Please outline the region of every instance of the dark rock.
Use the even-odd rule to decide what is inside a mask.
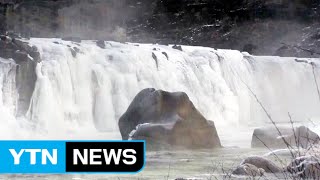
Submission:
[[[251,164],[245,163],[246,164],[242,164],[235,169],[232,173],[234,175],[242,175],[255,177],[256,176],[262,176],[264,174],[265,170],[261,168],[257,168],[257,167]]]
[[[99,41],[96,41],[96,45],[101,48],[104,49],[105,49],[105,41],[101,40],[97,40]]]
[[[13,39],[12,38],[7,36],[3,36],[2,40],[0,42],[1,47],[4,48],[8,49],[8,48],[10,49],[19,50],[18,46],[17,45],[13,43]]]
[[[295,59],[295,61],[301,63],[305,63],[309,64],[309,61],[305,60],[297,59]]]
[[[258,156],[250,156],[243,160],[240,165],[249,164],[253,165],[264,170],[265,172],[270,173],[276,173],[281,172],[284,170],[278,166],[271,161],[262,157]]]
[[[79,53],[80,51],[81,50],[77,47],[73,47],[73,48],[75,51],[75,52]]]
[[[28,56],[30,55],[26,52],[20,51],[16,51],[13,53],[13,57],[12,58],[18,63],[23,62],[21,61],[25,61],[32,60],[33,62],[33,57],[31,60],[31,56]]]
[[[207,121],[195,107],[186,94],[182,92],[168,92],[160,90],[156,90],[152,88],[141,90],[135,97],[125,113],[120,118],[118,124],[123,139],[143,139],[147,140],[148,144],[157,143],[165,143],[170,145],[187,147],[188,148],[210,148],[221,147],[221,144],[213,122]]]
[[[2,41],[3,41],[7,43],[11,42],[12,41],[11,37],[3,35],[0,35],[1,42]]]
[[[20,50],[23,50],[28,52],[33,51],[33,48],[28,45],[28,43],[24,42],[23,41],[19,39],[14,38],[12,39],[12,43],[13,43],[18,46]]]
[[[318,143],[320,139],[318,135],[310,130],[310,129],[304,126],[300,126],[293,129],[289,127],[278,127],[278,128],[281,133],[281,136],[279,133],[273,126],[269,126],[271,127],[258,128],[254,130],[252,138],[251,147],[256,148],[254,147],[259,147],[278,148],[288,148],[287,144],[292,147],[298,146],[303,148],[307,148],[311,145]]]
[[[0,48],[0,57],[8,59],[9,58],[13,58],[13,53],[14,55],[15,50],[12,49]]]
[[[273,55],[276,56],[284,57],[297,56],[299,52],[297,48],[291,47],[289,47],[285,45],[282,46],[278,49],[277,49]]]
[[[32,61],[29,59],[21,61],[18,61],[15,59],[19,66],[17,66],[16,81],[16,85],[19,96],[18,100],[17,111],[17,115],[19,116],[21,115],[25,115],[29,108],[30,103],[31,99],[35,86],[36,81],[37,79],[36,72],[35,70],[37,65],[37,61]]]
[[[38,52],[36,47],[32,47],[27,44],[22,42],[18,40],[15,40],[15,45],[17,45],[20,50],[16,50],[11,56],[19,66],[17,66],[16,81],[17,90],[19,95],[17,109],[17,115],[24,115],[27,111],[28,110],[33,91],[34,91],[35,83],[37,78],[36,75],[35,70],[37,63],[41,61],[40,57],[40,53]]]
[[[318,40],[320,39],[320,32],[318,32],[314,34],[309,38],[313,39]]]
[[[158,59],[156,55],[155,56],[154,52],[152,52],[152,57],[154,60],[156,65],[157,71],[158,69]]]
[[[305,179],[319,179],[320,177],[320,159],[314,156],[303,156],[295,159],[287,166],[286,170],[294,175],[292,176],[297,178],[297,177]]]
[[[14,38],[12,40],[13,45],[17,47],[15,48],[18,49],[20,51],[25,52],[30,55],[33,59],[34,61],[39,62],[40,62],[40,52],[39,54],[38,50],[36,46],[31,46],[27,43],[22,41],[22,40]]]
[[[40,54],[40,52],[36,51],[31,51],[33,52],[29,52],[29,55],[35,60],[33,61],[40,62],[41,61]]]
[[[6,41],[7,37],[4,35],[0,35],[0,39],[3,41]]]
[[[77,53],[73,48],[69,48],[71,53],[73,57],[76,57]]]
[[[111,62],[113,60],[113,56],[112,55],[108,55],[108,58]]]
[[[168,54],[166,52],[162,52],[162,54],[166,56],[167,60],[169,59]]]
[[[12,38],[18,38],[19,39],[23,37],[19,36],[21,35],[17,33],[12,31],[8,31],[6,35]]]
[[[258,49],[256,48],[258,47],[252,44],[245,44],[242,50],[245,52],[249,52],[247,53],[252,54],[254,53],[254,50]]]
[[[140,139],[153,140],[153,141],[157,140],[158,143],[164,142],[168,142],[169,140],[169,135],[173,125],[172,123],[162,124],[157,124],[147,123],[143,123],[145,124],[141,124],[137,125],[136,129],[132,131],[131,132],[129,135],[129,139]]]
[[[1,40],[0,43],[0,57],[8,59],[8,58],[12,58],[18,65],[16,69],[16,85],[17,91],[19,95],[17,105],[17,116],[24,115],[27,111],[29,107],[31,98],[34,90],[35,84],[37,78],[35,70],[37,63],[41,61],[40,57],[40,53],[38,51],[37,47],[28,45],[30,44],[24,42],[20,39],[14,38],[10,41],[11,37],[6,37],[5,41]]]
[[[181,46],[179,45],[175,45],[171,47],[174,49],[178,49],[177,50],[183,51]]]

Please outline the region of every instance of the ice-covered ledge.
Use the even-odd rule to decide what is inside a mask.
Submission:
[[[275,120],[279,122],[288,122],[287,112],[291,112],[294,121],[315,121],[320,115],[319,107],[320,103],[315,81],[320,82],[319,75],[319,59],[305,59],[290,57],[262,56],[254,56],[234,50],[220,50],[203,47],[163,45],[109,42],[84,41],[80,43],[58,39],[47,39],[33,38],[25,41],[32,46],[37,47],[42,61],[37,65],[38,75],[28,112],[22,118],[28,123],[24,128],[36,128],[35,132],[29,133],[31,137],[38,133],[61,138],[68,136],[77,137],[84,133],[94,136],[103,136],[100,132],[113,132],[118,135],[117,121],[124,112],[135,95],[141,90],[148,87],[170,91],[185,91],[195,105],[207,119],[214,120],[221,138],[222,142],[236,131],[239,126],[258,125],[268,122],[265,114],[245,85],[246,84],[251,88]],[[17,119],[14,113],[11,119]],[[14,126],[20,126],[18,120]],[[7,78],[5,70],[2,75]],[[2,81],[4,87],[7,81]],[[7,108],[4,104],[3,109]]]

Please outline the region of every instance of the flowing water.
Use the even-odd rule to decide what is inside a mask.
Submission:
[[[107,42],[104,49],[97,46],[94,41],[84,41],[77,43],[55,39],[44,39],[34,38],[26,41],[38,48],[42,60],[35,68],[37,78],[27,111],[23,114],[19,114],[19,97],[25,88],[16,83],[16,74],[18,65],[11,59],[0,58],[0,124],[0,139],[121,139],[117,124],[117,120],[124,112],[136,94],[142,89],[151,87],[168,91],[185,91],[199,110],[207,119],[214,121],[223,146],[229,147],[222,150],[215,150],[200,152],[181,151],[173,152],[148,152],[147,165],[145,170],[134,177],[138,178],[165,179],[169,170],[169,175],[188,177],[205,176],[210,173],[211,165],[220,162],[225,162],[227,167],[239,163],[244,156],[250,154],[262,154],[266,151],[249,149],[252,132],[255,127],[271,124],[258,102],[259,101],[278,124],[289,124],[288,112],[292,117],[293,121],[298,124],[304,124],[319,133],[320,102],[317,86],[320,81],[319,59],[305,59],[289,57],[261,56],[253,56],[233,50],[217,50],[213,48],[182,46],[183,51],[162,45]],[[48,178],[88,178],[85,176],[44,176]],[[75,48],[80,51],[74,55],[69,48]],[[105,178],[109,176],[95,175],[95,179]],[[171,159],[176,160],[169,166]],[[15,176],[5,176],[13,178],[20,178]]]

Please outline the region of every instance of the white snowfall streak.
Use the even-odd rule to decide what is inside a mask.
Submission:
[[[315,124],[320,116],[320,104],[311,65],[303,62],[296,62],[295,58],[273,57],[259,57],[231,50],[217,50],[210,48],[200,47],[182,46],[183,51],[174,49],[170,46],[143,44],[124,44],[113,42],[106,42],[106,48],[102,49],[92,41],[83,41],[77,44],[57,39],[40,39],[36,38],[28,41],[39,48],[42,61],[36,67],[37,81],[28,112],[24,117],[15,117],[15,110],[18,96],[15,87],[15,64],[13,60],[0,59],[0,78],[1,82],[0,109],[1,118],[0,139],[120,139],[117,121],[124,112],[136,94],[144,88],[152,87],[169,91],[182,91],[186,92],[195,105],[206,118],[215,122],[219,134],[224,145],[240,145],[243,140],[249,141],[252,131],[252,127],[264,125],[269,122],[265,114],[248,89],[245,84],[250,87],[271,115],[275,121],[285,123],[289,122],[288,111],[295,121],[317,128]],[[80,48],[80,52],[74,58],[68,46]],[[319,59],[303,59],[319,65]],[[319,68],[315,67],[315,71],[318,83],[320,73]],[[152,53],[156,55],[156,60],[152,57]]]

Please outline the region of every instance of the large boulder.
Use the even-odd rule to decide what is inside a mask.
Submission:
[[[314,156],[300,156],[302,157],[298,157],[295,159],[288,165],[286,170],[293,175],[293,177],[297,178],[298,179],[302,178],[303,179],[320,179],[320,160],[318,157]]]
[[[274,173],[283,172],[284,170],[284,169],[280,167],[271,161],[265,158],[258,156],[252,156],[248,157],[241,162],[240,165],[249,164],[254,165],[255,167],[263,169],[265,172],[270,173]]]
[[[261,168],[259,168],[251,164],[244,163],[246,164],[242,164],[238,166],[235,170],[233,170],[232,174],[234,175],[251,176],[253,177],[258,176],[262,176],[264,174],[265,170]]]
[[[317,156],[313,155],[309,155],[307,156],[302,156],[294,158],[292,162],[290,162],[287,166],[283,168],[277,165],[271,161],[262,157],[258,156],[254,156],[248,157],[242,161],[238,167],[234,170],[233,170],[232,174],[236,175],[257,176],[261,176],[264,172],[269,173],[281,173],[293,179],[320,179],[320,160]]]
[[[221,147],[221,143],[214,125],[213,121],[207,121],[195,107],[188,97],[186,93],[180,92],[168,92],[151,88],[147,88],[139,92],[133,100],[124,114],[119,118],[119,128],[123,139],[143,139],[147,140],[148,144],[159,143],[165,143],[170,145],[187,147],[188,148],[210,148]]]
[[[298,147],[307,148],[311,145],[316,144],[318,143],[320,139],[318,135],[305,126],[301,126],[293,128],[289,127],[278,127],[278,131],[275,127],[271,126],[269,127],[259,128],[255,129],[252,136],[252,140],[251,145],[253,148],[262,147],[275,148],[279,148]],[[280,130],[281,134],[279,132]]]

